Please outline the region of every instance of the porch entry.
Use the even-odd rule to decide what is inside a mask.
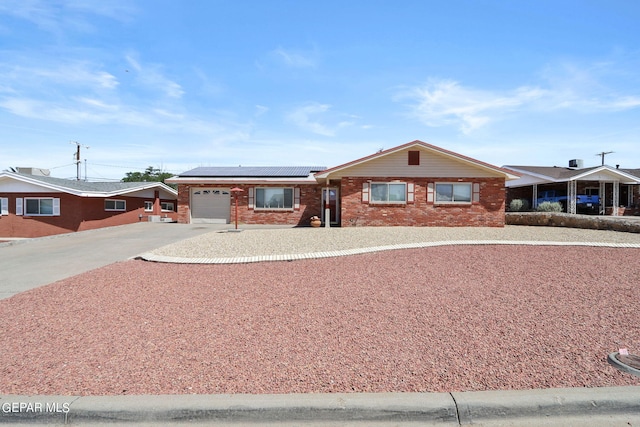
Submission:
[[[329,210],[330,220],[330,224],[334,225],[338,225],[340,220],[339,213],[340,212],[338,196],[338,188],[328,188],[322,188],[322,200],[321,219],[323,223],[326,222],[326,213],[327,207]]]

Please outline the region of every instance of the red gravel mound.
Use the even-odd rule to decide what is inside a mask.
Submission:
[[[132,261],[115,264],[0,301],[0,394],[57,394],[68,395],[435,391],[449,391],[640,385],[640,379],[616,370],[605,361],[608,353],[625,346],[634,353],[640,352],[639,250],[573,247],[454,246],[386,252],[333,259],[236,265],[173,265]]]

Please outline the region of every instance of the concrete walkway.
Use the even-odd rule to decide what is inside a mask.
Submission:
[[[134,224],[40,238],[15,240],[0,244],[0,269],[2,276],[0,283],[0,300],[18,293],[41,286],[116,262],[126,260],[146,251],[181,240],[216,230],[229,228],[229,225],[205,224],[188,225],[182,224],[141,222]]]
[[[76,397],[70,396],[0,396],[0,423],[31,424],[88,425],[105,423],[133,425],[175,425],[189,423],[204,425],[252,425],[367,426],[464,426],[469,425],[502,426],[627,426],[640,424],[640,387],[615,387],[607,388],[437,393],[362,393],[255,395],[192,395]]]

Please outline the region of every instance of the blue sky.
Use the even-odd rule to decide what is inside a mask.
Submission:
[[[289,1],[211,0],[0,0],[0,170],[22,165],[49,168],[54,177],[75,177],[74,140],[87,147],[80,153],[90,179],[115,179],[150,165],[175,174],[199,166],[315,165],[334,166],[417,139],[499,166],[506,165],[567,165],[569,159],[583,159],[586,167],[601,164],[596,152],[611,151],[605,163],[640,169],[640,2],[629,0],[584,1],[412,0]]]

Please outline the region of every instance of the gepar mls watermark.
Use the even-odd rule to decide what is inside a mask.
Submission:
[[[67,414],[70,410],[70,402],[3,402],[0,406],[0,413],[5,414]]]

